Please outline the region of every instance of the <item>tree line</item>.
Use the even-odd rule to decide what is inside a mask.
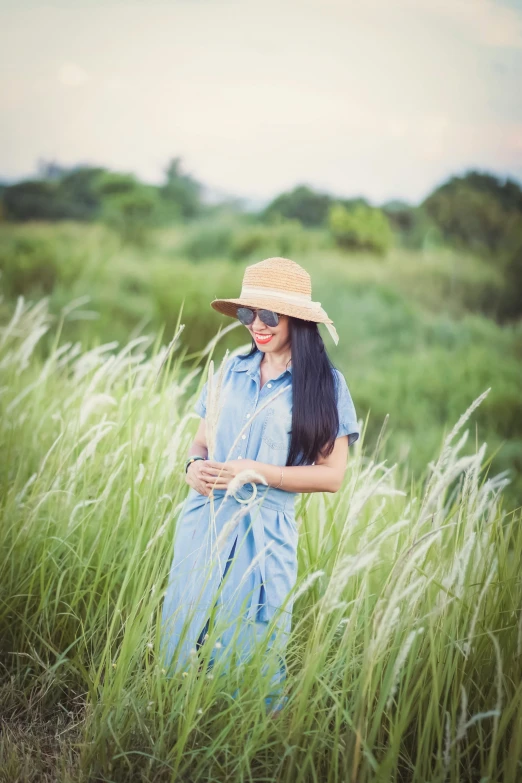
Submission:
[[[280,194],[262,209],[248,216],[256,222],[276,226],[289,221],[310,229],[327,229],[338,248],[347,251],[365,251],[385,256],[393,243],[410,248],[455,247],[493,258],[502,265],[511,293],[505,307],[506,317],[522,314],[522,187],[511,178],[502,179],[487,172],[471,170],[462,175],[451,177],[415,206],[403,201],[392,201],[375,206],[363,197],[343,198],[300,184],[291,190]],[[140,243],[151,228],[180,222],[189,223],[202,220],[223,210],[249,213],[238,199],[209,204],[205,197],[205,186],[185,170],[181,158],[175,157],[166,165],[163,183],[156,185],[143,183],[133,174],[85,165],[63,167],[53,162],[41,164],[38,176],[12,184],[0,184],[0,220],[15,222],[34,220],[55,221],[67,219],[82,221],[105,221],[117,230],[126,241]]]

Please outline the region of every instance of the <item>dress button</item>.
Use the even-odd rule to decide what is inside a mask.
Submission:
[[[247,415],[246,413],[246,418],[249,418],[250,416],[249,412]]]
[[[270,383],[268,383],[267,386],[268,388],[272,388],[272,384]]]
[[[242,434],[242,439],[245,439],[246,437],[245,433],[243,436]]]
[[[238,459],[242,459],[242,456],[240,455],[239,454]]]

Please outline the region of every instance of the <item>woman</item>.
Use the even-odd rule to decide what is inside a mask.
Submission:
[[[312,301],[310,276],[300,265],[286,258],[269,258],[246,268],[239,299],[214,299],[210,305],[220,313],[240,319],[253,339],[249,354],[232,356],[223,368],[217,423],[214,430],[215,459],[208,459],[207,424],[208,380],[204,385],[194,410],[202,417],[186,463],[186,481],[191,486],[176,528],[173,560],[162,614],[163,642],[168,661],[174,659],[178,672],[190,665],[208,638],[211,618],[221,619],[222,634],[212,642],[212,664],[232,647],[244,659],[264,635],[271,620],[274,628],[267,647],[276,651],[280,664],[271,681],[275,690],[265,701],[271,708],[287,674],[283,653],[290,629],[292,608],[291,591],[297,577],[297,531],[294,504],[297,493],[336,492],[341,486],[346,466],[348,447],[360,437],[356,413],[344,376],[331,364],[317,326],[323,322],[337,345],[338,333],[319,302]],[[227,487],[244,470],[256,471],[240,489],[228,494]]]

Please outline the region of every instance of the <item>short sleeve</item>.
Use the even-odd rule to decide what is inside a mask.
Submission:
[[[206,416],[207,390],[208,385],[208,381],[206,381],[203,386],[201,390],[200,394],[193,408],[196,413],[203,418],[207,417]]]
[[[339,419],[339,428],[336,437],[340,437],[344,435],[349,435],[348,442],[350,446],[358,440],[360,433],[354,404],[344,376],[339,370],[336,370],[337,400]]]

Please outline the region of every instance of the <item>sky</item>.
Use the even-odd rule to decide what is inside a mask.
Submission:
[[[146,182],[161,183],[169,159],[180,156],[186,171],[217,192],[262,202],[301,183],[343,197],[364,196],[376,204],[395,198],[418,203],[447,178],[473,168],[522,181],[522,0],[181,0],[134,2],[127,0],[0,0],[0,180],[13,181],[36,175],[39,161],[54,161],[65,166],[86,163],[135,173]]]

